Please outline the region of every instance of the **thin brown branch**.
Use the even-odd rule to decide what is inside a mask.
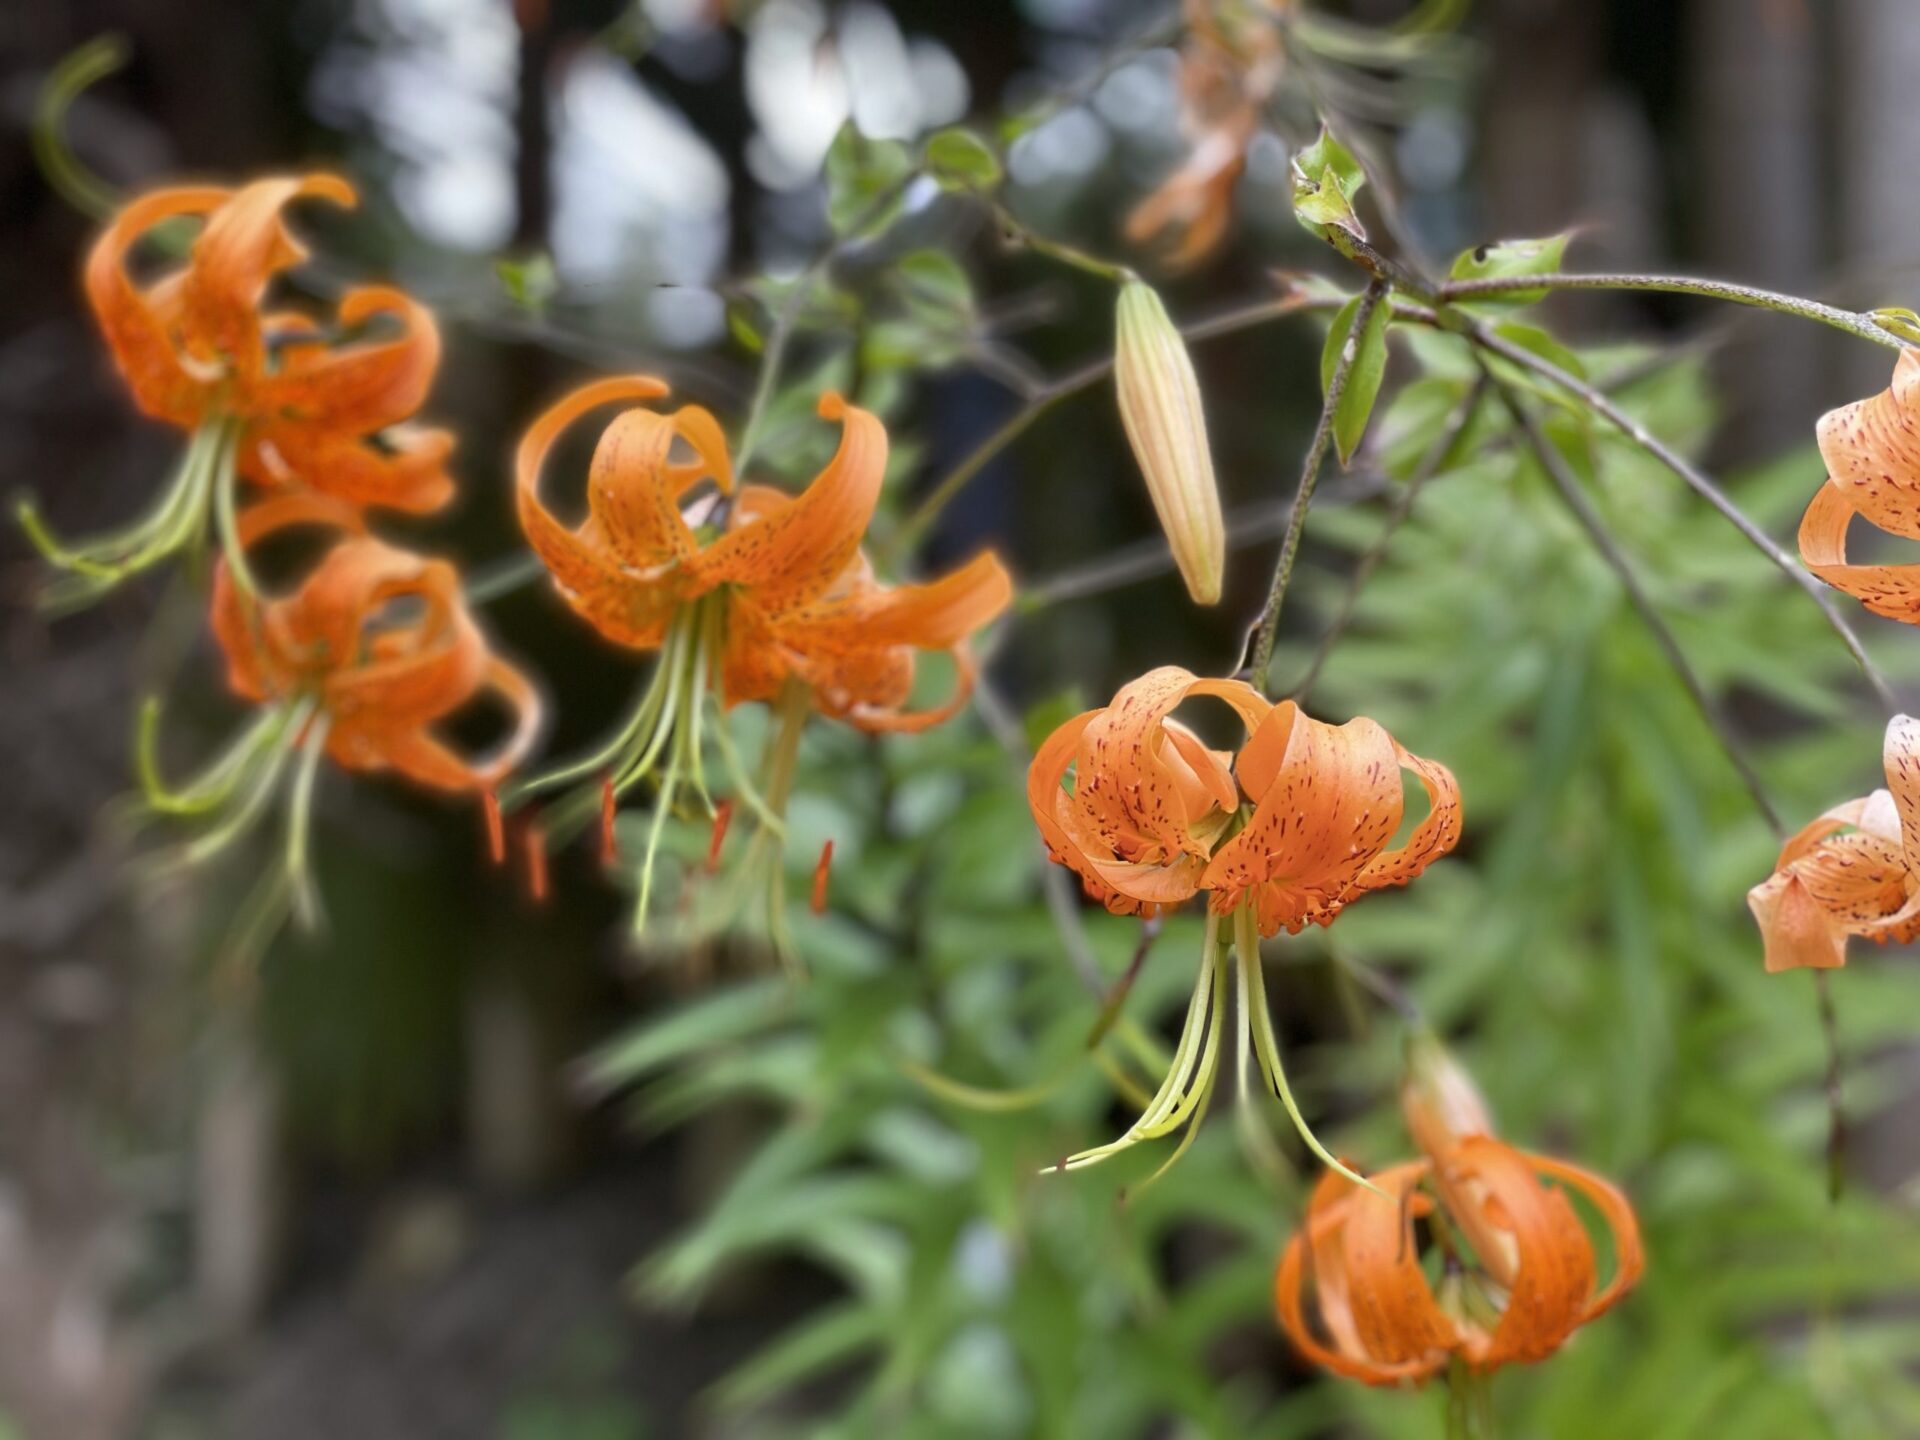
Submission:
[[[1047,383],[1027,396],[1024,404],[932,486],[877,552],[883,568],[909,555],[946,507],[985,467],[1055,405],[1094,386],[1110,375],[1114,364],[1111,353]],[[1181,336],[1191,344],[1252,328],[1269,321],[1297,313],[1334,309],[1345,302],[1346,296],[1312,297],[1297,292],[1243,305],[1179,328]]]
[[[1465,334],[1477,348],[1541,377],[1572,396],[1616,428],[1671,471],[1724,516],[1756,548],[1815,601],[1860,668],[1883,705],[1890,710],[1898,708],[1892,689],[1824,586],[1736,506],[1707,475],[1642,426],[1601,391],[1536,354],[1497,335],[1483,325],[1475,324]],[[1444,325],[1436,315],[1433,323]]]
[[[1614,572],[1628,598],[1665,655],[1666,659],[1742,780],[1756,806],[1776,835],[1784,836],[1784,826],[1739,737],[1728,726],[1664,618],[1640,582],[1631,563],[1584,492],[1562,453],[1554,446],[1512,384],[1484,369],[1483,373],[1490,376],[1505,407],[1539,465],[1601,557]]]
[[[1373,310],[1388,296],[1386,282],[1376,277],[1365,292],[1348,331],[1348,337],[1329,379],[1321,414],[1303,464],[1268,597],[1252,632],[1251,679],[1255,687],[1265,692],[1279,620],[1302,539],[1309,509],[1333,434],[1335,419]]]

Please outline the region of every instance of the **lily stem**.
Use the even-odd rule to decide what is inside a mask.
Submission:
[[[1540,291],[1632,291],[1694,295],[1805,318],[1896,350],[1909,343],[1880,324],[1871,316],[1803,298],[1718,280],[1645,274],[1579,274],[1551,273],[1542,275],[1506,276],[1442,282],[1432,298],[1441,304]]]
[[[1307,516],[1333,434],[1334,422],[1373,310],[1387,297],[1387,283],[1376,277],[1364,292],[1329,380],[1321,413],[1303,464],[1267,600],[1253,630],[1252,653],[1249,667],[1253,684],[1264,693],[1268,687],[1268,677],[1280,616],[1303,536]]]

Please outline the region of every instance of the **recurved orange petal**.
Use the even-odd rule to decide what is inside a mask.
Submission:
[[[829,592],[855,558],[879,497],[888,451],[887,433],[877,417],[829,392],[817,406],[822,418],[843,424],[842,440],[834,457],[800,496],[736,525],[703,551],[694,562],[707,584],[734,583],[750,589],[755,605],[770,619],[810,603]]]
[[[272,275],[302,260],[306,252],[289,233],[283,219],[284,207],[301,198],[323,198],[346,208],[358,203],[351,184],[334,175],[317,174],[298,178],[273,178],[253,182],[234,192],[211,216],[195,242],[180,293],[180,325],[186,350],[195,360],[222,368],[248,385],[264,374],[265,362],[259,306]]]
[[[1310,718],[1290,701],[1274,708],[1240,753],[1238,770],[1241,786],[1255,801],[1255,812],[1244,829],[1215,852],[1205,877],[1217,910],[1231,910],[1249,890],[1255,892],[1262,934],[1328,921],[1355,892],[1356,879],[1374,861],[1400,824],[1404,804],[1395,742],[1378,723],[1362,716],[1337,727]]]
[[[1909,624],[1920,624],[1920,563],[1857,564],[1847,561],[1847,533],[1855,511],[1845,492],[1830,482],[1820,488],[1803,516],[1797,539],[1801,556],[1809,571],[1837,589],[1854,597],[1874,613]]]
[[[125,269],[129,254],[142,237],[158,225],[177,217],[206,215],[224,205],[231,192],[219,187],[183,187],[159,190],[133,199],[116,214],[91,250],[84,273],[85,290],[116,364],[143,414],[189,429],[198,424],[205,414],[211,372],[183,361],[173,329],[178,309],[176,283],[158,297],[138,287]]]
[[[872,582],[848,586],[810,606],[780,615],[772,622],[785,643],[806,653],[843,653],[869,648],[908,647],[924,650],[950,650],[1000,614],[1012,600],[1012,581],[996,555],[985,551],[950,573],[930,583],[888,586]]]
[[[548,569],[560,594],[607,639],[632,648],[651,649],[661,644],[676,598],[659,584],[639,582],[625,570],[607,537],[582,526],[582,533],[571,530],[550,512],[539,496],[540,474],[546,457],[559,435],[575,420],[596,407],[620,401],[657,399],[669,392],[664,382],[649,376],[630,376],[594,382],[565,396],[538,419],[523,436],[516,457],[516,503],[524,534]]]
[[[603,537],[620,562],[642,576],[659,571],[662,583],[673,583],[691,592],[702,589],[691,576],[671,577],[665,572],[684,563],[699,549],[697,539],[681,514],[680,501],[687,490],[704,478],[730,487],[730,466],[717,423],[706,410],[689,406],[671,415],[640,408],[625,411],[608,426],[595,450],[588,481],[592,533]],[[676,463],[671,459],[676,442],[691,438],[698,458],[694,463]]]
[[[1489,1136],[1469,1136],[1436,1163],[1445,1174],[1447,1212],[1472,1241],[1479,1263],[1507,1288],[1501,1316],[1488,1337],[1468,1332],[1468,1358],[1476,1368],[1491,1369],[1507,1363],[1532,1363],[1552,1354],[1590,1316],[1595,1298],[1596,1268],[1591,1239],[1565,1194],[1538,1181],[1534,1159]]]
[[[1920,934],[1920,869],[1916,868],[1915,840],[1920,837],[1920,722],[1900,714],[1888,723],[1883,746],[1883,764],[1890,787],[1833,809],[1790,837],[1782,849],[1773,874],[1750,890],[1747,901],[1763,936],[1766,968],[1771,972],[1799,968],[1835,968],[1845,963],[1848,937],[1906,941]]]
[[[1828,412],[1817,424],[1818,447],[1829,471],[1829,483],[1853,509],[1879,528],[1909,538],[1920,538],[1920,351],[1902,348],[1888,390]]]
[[[439,362],[442,344],[430,309],[392,287],[361,287],[348,292],[339,303],[337,321],[344,330],[383,325],[398,330],[394,335],[339,345],[311,343],[276,344],[274,368],[253,382],[249,399],[252,410],[265,421],[283,426],[311,425],[357,437],[385,429],[411,417],[425,401]],[[268,325],[297,333],[311,325],[288,326],[286,317],[272,317]]]
[[[450,430],[411,426],[390,428],[376,437],[363,437],[315,425],[266,420],[251,426],[238,453],[240,473],[265,488],[306,487],[358,506],[386,508],[413,514],[429,513],[443,507],[454,495],[454,483],[446,467],[456,442]]]
[[[1040,745],[1028,770],[1027,791],[1030,809],[1051,858],[1078,874],[1088,895],[1116,914],[1136,914],[1142,911],[1144,903],[1117,890],[1103,879],[1092,854],[1088,853],[1062,823],[1061,815],[1073,798],[1062,788],[1087,725],[1102,712],[1090,709],[1062,724]]]
[[[1426,793],[1430,810],[1403,845],[1377,855],[1356,875],[1352,888],[1355,894],[1405,884],[1420,874],[1430,863],[1453,850],[1461,835],[1461,798],[1457,782],[1448,767],[1410,753],[1396,741],[1391,742],[1399,765],[1414,774]]]
[[[537,740],[544,712],[537,690],[523,673],[499,659],[489,657],[484,677],[485,688],[497,693],[513,713],[514,720],[507,737],[488,755],[473,759],[463,758],[424,727],[397,731],[384,738],[368,756],[421,785],[453,792],[489,792],[519,766]]]
[[[1459,1336],[1439,1306],[1421,1268],[1410,1225],[1425,1203],[1413,1190],[1429,1170],[1425,1162],[1409,1162],[1370,1177],[1384,1195],[1362,1190],[1328,1171],[1317,1184],[1306,1223],[1290,1240],[1275,1274],[1275,1309],[1284,1331],[1306,1357],[1336,1373],[1376,1386],[1423,1382],[1445,1366]],[[1306,1291],[1311,1284],[1323,1340],[1309,1320]]]

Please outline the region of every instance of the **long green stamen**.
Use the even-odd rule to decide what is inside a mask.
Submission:
[[[313,796],[320,762],[325,753],[327,719],[323,715],[314,720],[304,738],[296,741],[301,753],[288,808],[288,821],[284,867],[290,886],[295,913],[302,926],[310,929],[317,926],[320,914],[318,897],[312,881],[308,859]]]
[[[1217,917],[1209,913],[1198,976],[1171,1067],[1149,1106],[1122,1137],[1105,1145],[1077,1153],[1051,1169],[1070,1171],[1096,1164],[1139,1143],[1168,1135],[1196,1116],[1210,1094],[1218,1066],[1228,996],[1226,966],[1220,952]],[[1179,1159],[1193,1138],[1189,1133],[1168,1162]],[[1165,1172],[1165,1164],[1148,1181]]]
[[[1245,1014],[1242,1022],[1251,1028],[1255,1055],[1266,1083],[1282,1103],[1299,1136],[1310,1151],[1332,1170],[1354,1183],[1379,1194],[1385,1194],[1364,1177],[1345,1166],[1324,1147],[1307,1124],[1292,1093],[1283,1068],[1260,973],[1260,936],[1251,899],[1242,903],[1234,912],[1234,945],[1239,969],[1242,1003]]]
[[[228,801],[259,758],[281,738],[291,718],[290,710],[278,707],[265,710],[233,745],[200,774],[177,788],[169,787],[159,770],[157,740],[162,705],[158,696],[148,696],[141,705],[136,736],[136,765],[143,802],[154,811],[170,815],[199,816],[216,809]]]
[[[237,584],[251,592],[251,576],[239,547],[234,518],[239,423],[227,420],[205,424],[194,432],[173,482],[145,517],[124,528],[92,540],[69,545],[54,534],[30,498],[19,501],[15,512],[25,535],[47,563],[64,573],[44,588],[42,603],[48,610],[67,611],[90,605],[127,579],[195,546],[206,532],[210,507],[214,512]]]

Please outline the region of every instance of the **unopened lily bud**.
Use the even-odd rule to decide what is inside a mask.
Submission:
[[[1117,307],[1115,369],[1116,388],[1123,424],[1178,568],[1195,603],[1211,605],[1220,600],[1225,556],[1224,526],[1197,381],[1184,341],[1170,320],[1155,289],[1136,279],[1123,283]]]
[[[1492,1135],[1493,1125],[1489,1107],[1472,1079],[1434,1035],[1420,1033],[1408,1040],[1406,1080],[1402,1092],[1402,1109],[1409,1130],[1419,1150],[1430,1157],[1442,1157],[1466,1137]]]

